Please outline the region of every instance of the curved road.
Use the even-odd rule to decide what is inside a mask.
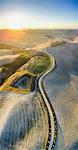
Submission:
[[[53,69],[54,71],[55,65],[55,61],[54,57],[52,57],[46,50],[47,55],[50,57],[51,63],[52,64],[49,70],[42,75],[39,79],[38,82],[38,86],[43,99],[46,105],[49,116],[50,121],[49,122],[50,125],[48,126],[50,127],[49,131],[50,133],[49,134],[50,138],[49,136],[46,149],[51,150],[52,148],[53,150],[55,145],[56,139],[56,135],[54,134],[57,134],[57,122],[55,113],[53,109],[52,104],[51,106],[48,98],[45,92],[45,89],[43,87],[42,82],[46,75],[52,71]]]

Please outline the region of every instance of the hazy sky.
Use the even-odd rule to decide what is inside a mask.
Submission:
[[[0,0],[0,28],[23,28],[21,27],[30,28],[78,28],[78,0]]]

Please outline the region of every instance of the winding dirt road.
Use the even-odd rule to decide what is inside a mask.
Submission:
[[[49,135],[46,149],[50,150],[53,149],[54,149],[55,144],[56,140],[57,128],[57,122],[55,113],[53,109],[52,104],[51,106],[48,98],[45,92],[45,90],[42,83],[44,78],[47,76],[45,75],[47,75],[53,70],[54,70],[56,64],[55,61],[54,57],[51,56],[47,51],[46,49],[47,56],[48,55],[49,56],[51,61],[51,65],[48,71],[43,74],[39,79],[38,82],[38,86],[43,99],[46,105],[49,116],[48,115],[49,119],[49,129],[50,127],[49,131]]]

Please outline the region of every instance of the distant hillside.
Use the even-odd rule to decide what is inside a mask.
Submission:
[[[73,38],[78,35],[78,30],[53,30],[49,29],[51,30],[0,30],[0,43],[4,43],[9,44],[15,46],[17,46],[19,48],[26,48],[30,47],[31,48],[40,44],[48,42],[48,40],[54,38],[54,37],[59,38]]]

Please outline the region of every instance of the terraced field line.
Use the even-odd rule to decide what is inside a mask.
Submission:
[[[39,78],[38,83],[39,89],[45,103],[49,114],[50,120],[49,125],[50,123],[51,128],[51,132],[50,130],[51,133],[48,134],[50,134],[50,138],[48,142],[47,149],[49,150],[54,149],[55,139],[55,129],[56,131],[55,127],[56,125],[55,123],[56,119],[55,121],[56,117],[54,111],[50,104],[49,100],[48,100],[46,95],[45,92],[44,87],[43,89],[42,82],[43,80],[46,76],[47,75],[53,70],[54,70],[55,66],[55,61],[54,57],[52,57],[46,50],[47,55],[49,56],[51,60],[51,64],[52,64],[49,70],[46,72]],[[54,118],[55,116],[55,120]]]

